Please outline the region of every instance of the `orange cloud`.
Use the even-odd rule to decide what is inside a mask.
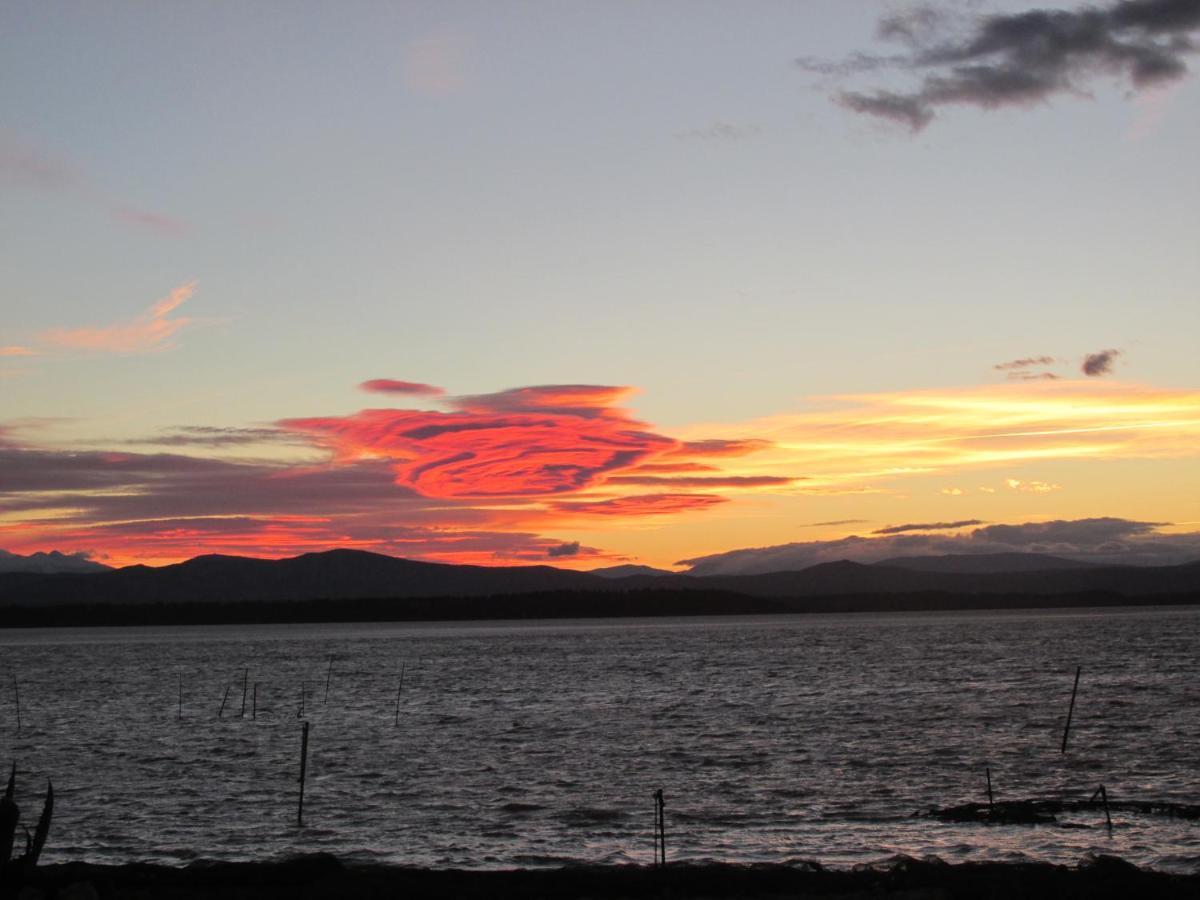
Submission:
[[[9,345],[7,346],[0,346],[0,357],[25,357],[37,355],[33,349],[18,345]]]
[[[153,352],[169,348],[173,337],[193,321],[187,318],[169,316],[193,295],[197,283],[193,281],[175,288],[166,297],[156,302],[144,313],[131,320],[101,327],[59,328],[47,330],[39,335],[38,342],[51,348],[125,354]]]

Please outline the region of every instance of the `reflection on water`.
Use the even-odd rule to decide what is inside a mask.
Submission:
[[[1077,860],[1086,852],[1114,853],[1143,865],[1186,871],[1200,869],[1200,824],[1132,815],[1116,815],[1113,835],[1082,813],[1072,828],[940,824],[911,818],[921,808],[982,799],[987,766],[999,797],[1087,797],[1103,781],[1111,798],[1200,801],[1199,612],[1172,610],[437,625],[349,625],[0,631],[0,670],[19,677],[23,727],[17,735],[11,691],[0,694],[0,764],[18,758],[26,817],[38,806],[45,776],[53,776],[59,802],[45,861],[254,859],[311,850],[422,865],[487,867],[653,859],[654,789],[665,791],[669,858],[770,861],[809,857],[844,866],[897,853],[962,858]],[[304,829],[295,825],[302,692],[311,732]],[[1076,664],[1084,668],[1067,756],[1058,750]],[[243,668],[249,669],[246,715],[241,717]],[[336,658],[327,703],[325,693],[329,653]],[[405,671],[397,727],[396,700],[401,664]]]

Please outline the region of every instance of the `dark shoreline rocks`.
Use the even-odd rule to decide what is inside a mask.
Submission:
[[[815,863],[748,865],[717,863],[676,863],[660,869],[643,866],[571,866],[555,869],[525,869],[494,871],[440,870],[373,864],[343,863],[330,855],[311,855],[276,862],[196,863],[180,868],[150,864],[110,865],[71,863],[41,867],[22,889],[1,896],[24,900],[259,900],[346,898],[436,898],[440,900],[501,900],[505,898],[598,898],[747,898],[904,898],[908,900],[954,900],[958,898],[1045,898],[1051,900],[1082,898],[1200,898],[1200,874],[1183,875],[1144,870],[1114,857],[1101,856],[1072,867],[1042,863],[967,862],[949,865],[938,860],[898,857],[883,864],[831,871]]]

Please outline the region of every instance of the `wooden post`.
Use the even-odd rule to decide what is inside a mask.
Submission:
[[[19,693],[18,680],[14,670],[12,674],[13,690],[16,711],[17,731],[19,735],[22,726]]]
[[[303,721],[302,729],[301,759],[299,781],[298,825],[303,827],[303,816],[304,794],[306,778],[307,759],[309,728],[309,722]]]
[[[400,708],[401,695],[403,686],[405,667],[402,662],[402,667],[400,672],[399,681],[395,704],[395,711],[394,726],[398,727]]]
[[[987,782],[987,792],[989,807],[989,813],[993,811],[994,802],[992,785],[990,775],[990,767],[985,769]]]
[[[328,664],[327,675],[323,703],[327,705],[331,681],[334,657],[331,653],[330,653]]]
[[[252,719],[256,721],[257,707],[257,692],[258,684],[256,681],[253,685],[252,714]]]
[[[244,718],[247,697],[248,675],[248,668],[243,668],[243,679],[240,718]]]
[[[1061,747],[1061,753],[1065,754],[1067,747],[1069,732],[1072,720],[1081,671],[1081,666],[1079,666],[1076,673],[1074,683],[1067,719],[1064,730]]]
[[[226,705],[230,688],[230,687],[227,683],[225,690],[219,712],[219,718],[223,718],[223,711]]]
[[[658,789],[653,794],[656,806],[655,827],[655,866],[666,866],[664,797],[662,789]]]
[[[1106,790],[1104,785],[1100,784],[1099,791],[1106,817],[1107,830],[1111,837],[1113,827],[1110,814]]]

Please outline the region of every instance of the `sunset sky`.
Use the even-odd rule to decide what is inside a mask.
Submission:
[[[911,553],[1034,549],[1143,563],[1200,559],[1200,178],[1200,0],[908,3],[832,0],[749,3],[17,3],[0,7],[0,549],[82,552],[108,564],[164,563],[212,552],[279,557],[343,546],[436,561],[593,567],[626,562],[732,571],[757,547],[751,568]]]

